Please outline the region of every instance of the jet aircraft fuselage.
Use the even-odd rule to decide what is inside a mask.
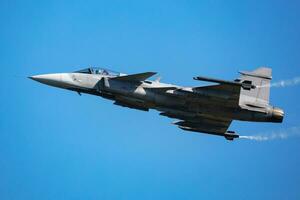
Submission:
[[[150,72],[128,75],[119,73],[104,69],[96,68],[90,68],[70,73],[45,74],[28,77],[34,80],[48,85],[78,92],[79,94],[84,93],[100,96],[114,101],[115,105],[146,111],[153,109],[159,110],[161,115],[180,120],[173,123],[184,130],[223,136],[228,140],[232,140],[240,136],[232,131],[227,130],[233,120],[260,122],[282,122],[284,115],[283,110],[269,104],[269,100],[271,73],[271,68],[260,68],[251,72],[240,72],[242,76],[234,81],[227,81],[203,77],[195,77],[194,80],[206,81],[216,83],[213,85],[194,87],[184,87],[170,84],[162,83],[158,80],[154,81],[147,79],[157,73]]]

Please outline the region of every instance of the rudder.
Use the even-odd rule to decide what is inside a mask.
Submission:
[[[249,81],[254,85],[257,87],[254,89],[249,90],[241,89],[240,104],[251,103],[255,103],[267,105],[269,104],[270,90],[270,82],[272,78],[272,69],[270,68],[265,67],[261,67],[253,71],[247,72],[249,71],[242,71],[238,72],[241,74],[240,80],[241,82],[245,81]]]

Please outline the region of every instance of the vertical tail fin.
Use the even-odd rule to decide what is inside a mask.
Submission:
[[[249,90],[241,89],[240,104],[248,103],[269,104],[270,88],[270,82],[272,78],[272,68],[261,67],[251,72],[243,71],[239,72],[241,75],[241,79],[240,77],[241,82],[245,81],[249,81],[254,85],[257,87],[254,89]]]

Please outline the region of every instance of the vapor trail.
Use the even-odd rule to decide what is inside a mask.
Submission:
[[[249,136],[241,136],[238,138],[245,139],[259,141],[264,141],[280,139],[286,139],[292,137],[299,137],[300,135],[300,127],[293,127],[283,130],[273,131],[269,134],[266,133],[257,135]]]
[[[300,84],[300,77],[294,77],[296,78],[286,80],[282,80],[277,82],[266,85],[258,86],[259,87],[283,87],[292,86]]]

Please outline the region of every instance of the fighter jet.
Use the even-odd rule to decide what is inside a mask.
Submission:
[[[78,94],[85,93],[95,95],[114,101],[115,105],[121,106],[144,111],[149,111],[149,109],[155,109],[159,111],[161,116],[178,119],[173,124],[186,131],[199,132],[214,135],[222,136],[229,140],[233,140],[240,137],[236,132],[228,130],[232,121],[236,120],[258,122],[267,122],[282,123],[284,116],[284,110],[269,104],[270,88],[270,82],[272,78],[272,71],[270,68],[262,67],[252,71],[240,71],[241,76],[233,81],[229,81],[199,76],[193,80],[209,82],[207,86],[185,87],[163,83],[158,80],[149,80],[149,78],[155,75],[155,72],[147,72],[129,75],[116,72],[106,69],[92,67],[70,73],[61,73],[37,75],[29,77],[34,80],[44,84],[77,92]]]

